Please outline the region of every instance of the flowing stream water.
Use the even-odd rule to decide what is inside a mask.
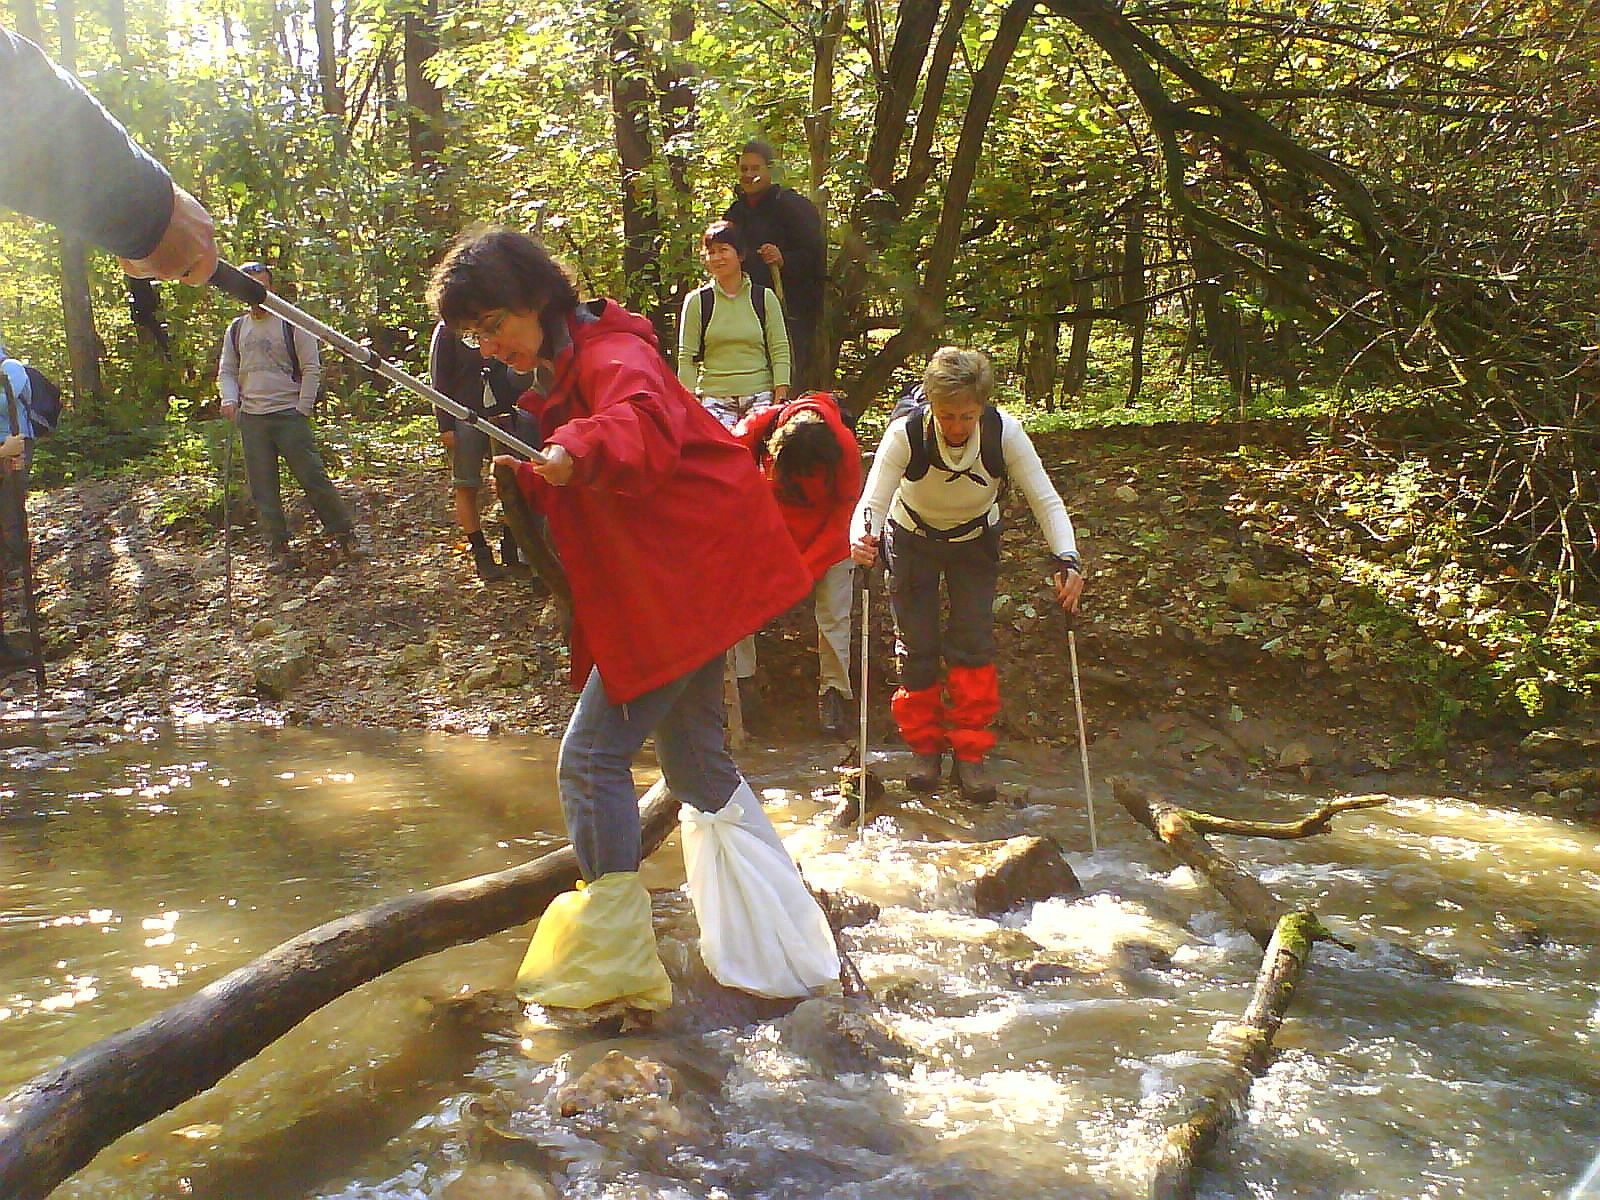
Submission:
[[[211,1090],[110,1147],[54,1195],[79,1200],[209,1197],[218,1200],[452,1200],[557,1195],[574,1200],[991,1200],[1129,1197],[1151,1125],[1203,1065],[1209,1031],[1243,1012],[1262,955],[1213,894],[1107,800],[1100,800],[1100,852],[1092,856],[1073,775],[1011,764],[1004,778],[1021,789],[988,811],[930,799],[873,822],[861,838],[826,826],[827,753],[817,745],[741,756],[812,883],[875,900],[882,915],[848,935],[852,953],[910,1061],[879,1071],[833,1052],[808,1005],[780,1021],[683,1037],[600,1040],[556,1032],[492,1043],[446,1036],[427,1021],[431,998],[510,985],[528,932],[521,929],[406,966],[332,1004]],[[1331,834],[1294,842],[1218,840],[1287,902],[1312,906],[1356,951],[1319,946],[1241,1121],[1207,1161],[1202,1198],[1564,1197],[1599,1149],[1600,838],[1594,830],[1465,799],[1402,795],[1389,807],[1341,816]],[[105,746],[0,746],[0,1094],[306,929],[406,892],[509,866],[561,844],[553,744],[544,740],[191,726]],[[602,1128],[560,1118],[550,1090],[610,1047],[669,1063],[682,1091],[667,1128]],[[1085,895],[1031,905],[998,922],[974,916],[970,873],[952,842],[1049,833],[1065,845]],[[486,1095],[511,1106],[493,1127],[514,1139],[521,1176],[457,1176],[485,1156],[480,1111]],[[1216,798],[1217,810],[1279,820],[1312,807],[1313,797],[1255,791]],[[653,889],[682,884],[676,838],[645,867]],[[1397,947],[1445,961],[1447,976],[1415,973]]]

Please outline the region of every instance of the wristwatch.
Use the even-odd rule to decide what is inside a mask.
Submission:
[[[1083,569],[1079,555],[1074,552],[1057,556],[1057,561],[1062,571],[1073,571],[1083,575]]]

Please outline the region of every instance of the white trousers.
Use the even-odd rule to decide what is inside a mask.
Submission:
[[[816,625],[818,629],[819,673],[819,694],[835,688],[847,698],[853,697],[849,666],[852,624],[853,586],[853,560],[846,558],[833,565],[816,584],[813,595]]]

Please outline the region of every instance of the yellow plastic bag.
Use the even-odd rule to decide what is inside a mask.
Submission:
[[[657,952],[648,893],[636,872],[614,872],[557,897],[542,914],[518,973],[517,992],[522,1000],[556,1008],[586,1009],[610,1002],[638,1009],[661,1012],[671,1006],[672,986]]]

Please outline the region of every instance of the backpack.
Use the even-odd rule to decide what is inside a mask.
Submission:
[[[33,366],[22,362],[28,381],[28,399],[25,406],[35,437],[42,437],[53,433],[58,427],[63,407],[62,393],[58,385]]]
[[[921,384],[907,388],[891,413],[890,423],[909,413],[919,414],[907,423],[906,429],[910,446],[910,457],[904,475],[905,479],[915,482],[923,478],[933,463],[938,450],[929,437],[930,408]],[[986,403],[979,418],[980,461],[992,479],[1004,487],[1007,477],[1002,444],[1003,425],[999,408]]]
[[[288,321],[280,318],[286,351],[290,366],[290,376],[297,385],[301,380],[302,372],[294,336],[294,328]],[[237,360],[239,353],[240,331],[245,318],[241,316],[235,319],[230,326],[228,335]]]
[[[703,361],[705,349],[705,338],[712,318],[714,306],[714,284],[709,284],[698,289],[700,300],[700,337],[699,348],[692,360],[697,364]],[[766,314],[766,294],[768,289],[762,285],[751,281],[751,302],[764,335],[767,329]],[[768,359],[770,367],[770,353]]]

